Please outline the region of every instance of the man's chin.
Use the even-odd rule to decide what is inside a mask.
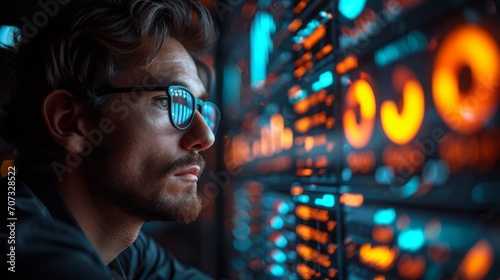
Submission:
[[[184,196],[180,198],[170,197],[167,199],[163,199],[152,204],[153,208],[137,210],[134,214],[142,219],[146,221],[169,221],[190,223],[196,220],[200,213],[202,208],[202,199],[195,193],[193,194],[184,194]]]

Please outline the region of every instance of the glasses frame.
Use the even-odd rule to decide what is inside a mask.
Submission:
[[[168,101],[169,120],[173,126],[177,129],[182,131],[188,129],[191,125],[195,115],[195,111],[199,111],[203,118],[206,124],[210,127],[210,125],[205,121],[205,117],[202,112],[204,104],[211,104],[217,113],[217,118],[215,121],[215,126],[213,130],[211,129],[214,135],[216,134],[219,124],[221,118],[221,114],[219,108],[215,103],[207,101],[202,100],[193,95],[191,91],[185,87],[177,85],[171,85],[169,86],[161,86],[149,88],[137,87],[125,87],[117,88],[111,87],[105,92],[110,93],[124,93],[137,92],[141,91],[143,92],[164,91],[167,97]],[[194,100],[194,105],[195,109],[189,118],[188,124],[184,128],[177,126],[173,120],[172,100],[172,96],[169,89],[178,89],[186,91]]]

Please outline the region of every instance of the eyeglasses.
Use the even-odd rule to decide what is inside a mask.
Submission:
[[[168,98],[168,103],[169,119],[174,127],[180,130],[185,130],[190,126],[194,118],[195,112],[197,109],[201,113],[206,123],[215,135],[217,130],[221,115],[218,108],[214,103],[203,101],[197,98],[186,88],[181,86],[172,85],[167,87],[141,88],[140,91],[165,91]],[[121,93],[138,91],[138,88],[112,88],[106,91],[108,93]]]

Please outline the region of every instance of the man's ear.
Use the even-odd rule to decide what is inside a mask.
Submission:
[[[58,89],[50,93],[45,99],[42,104],[42,115],[48,132],[52,139],[68,151],[68,152],[77,154],[82,152],[84,150],[87,132],[92,129],[92,124],[87,111],[86,110],[86,106],[80,101],[76,100],[72,94],[65,90]]]

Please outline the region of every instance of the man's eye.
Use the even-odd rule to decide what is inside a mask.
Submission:
[[[162,109],[168,109],[168,98],[166,97],[159,97],[161,98],[157,98],[154,100],[157,105]]]

